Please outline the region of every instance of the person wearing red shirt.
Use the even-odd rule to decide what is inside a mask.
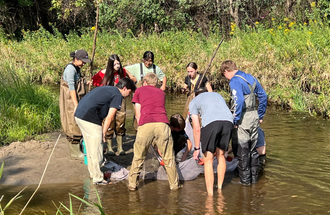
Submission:
[[[93,85],[97,87],[102,86],[116,86],[119,80],[127,76],[134,81],[136,81],[135,77],[129,74],[127,70],[122,67],[119,57],[115,53],[109,57],[106,69],[101,70],[96,74],[92,77]],[[125,127],[126,109],[126,103],[125,99],[122,100],[121,109],[115,114],[115,120],[113,120],[106,134],[106,141],[107,145],[105,153],[111,155],[111,156],[116,155],[112,148],[112,141],[114,134],[116,134],[117,146],[118,146],[117,151],[120,155],[126,155],[122,147],[123,141],[123,137],[126,131]]]
[[[165,92],[156,87],[158,77],[153,73],[147,73],[143,78],[143,86],[137,89],[133,97],[132,102],[135,103],[135,115],[138,125],[136,139],[134,145],[134,155],[129,175],[129,182],[128,189],[132,191],[136,190],[139,183],[138,181],[141,170],[149,148],[151,144],[156,145],[161,152],[168,178],[171,190],[180,189],[178,173],[177,174],[175,159],[173,149],[173,141],[165,107]]]

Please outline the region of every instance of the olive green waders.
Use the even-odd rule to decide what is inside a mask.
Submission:
[[[125,134],[126,130],[125,126],[126,112],[126,101],[124,98],[122,101],[121,108],[120,110],[116,112],[115,119],[111,121],[110,125],[107,131],[105,136],[107,145],[105,153],[111,156],[112,156],[116,155],[112,148],[112,139],[114,135],[114,133],[116,134],[117,146],[117,152],[121,155],[125,155],[125,153],[122,147],[123,143],[123,137]]]

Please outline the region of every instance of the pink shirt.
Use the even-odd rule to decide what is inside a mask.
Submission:
[[[169,124],[165,107],[165,93],[161,90],[155,87],[151,86],[145,86],[141,87],[136,90],[132,100],[133,103],[139,103],[141,106],[141,114],[139,122],[139,126],[140,126],[146,123],[159,122],[163,122]]]

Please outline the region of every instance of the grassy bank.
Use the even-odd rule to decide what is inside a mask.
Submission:
[[[236,61],[240,69],[256,76],[264,87],[269,96],[270,101],[284,107],[299,111],[308,111],[312,114],[320,114],[325,116],[329,115],[329,97],[330,91],[329,82],[330,70],[329,66],[330,34],[329,27],[315,21],[308,23],[296,23],[285,18],[284,20],[274,20],[273,29],[265,29],[259,22],[240,30],[232,23],[232,34],[225,39],[214,60],[208,76],[215,90],[221,91],[227,97],[229,92],[228,83],[219,73],[219,68],[222,61],[228,58]],[[93,32],[89,30],[84,32],[79,37],[77,33],[71,33],[64,38],[60,33],[50,34],[41,27],[37,32],[25,32],[23,40],[19,42],[9,40],[0,35],[1,40],[0,65],[2,78],[1,85],[1,113],[0,120],[8,123],[1,127],[0,142],[9,142],[15,140],[21,140],[34,134],[60,128],[58,104],[58,99],[50,90],[45,87],[45,83],[58,83],[65,66],[70,60],[69,53],[74,50],[84,48],[91,54],[93,42]],[[182,86],[184,78],[187,74],[185,68],[189,61],[195,61],[199,66],[199,71],[204,71],[214,51],[223,36],[216,33],[206,37],[199,33],[187,31],[172,32],[134,37],[129,31],[124,35],[113,32],[102,32],[98,34],[97,46],[93,71],[97,72],[100,68],[105,68],[109,55],[114,53],[119,54],[124,65],[129,65],[140,61],[145,50],[152,50],[155,54],[155,63],[161,67],[168,77],[168,88],[175,89]],[[89,64],[82,69],[89,76]],[[44,120],[44,124],[40,123],[40,119]],[[36,123],[33,127],[31,121]],[[35,83],[43,83],[41,86]]]

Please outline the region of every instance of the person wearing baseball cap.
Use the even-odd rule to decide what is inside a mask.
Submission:
[[[70,53],[70,57],[72,57],[72,61],[65,67],[61,80],[60,93],[60,114],[62,126],[63,130],[67,137],[69,144],[71,159],[84,159],[84,155],[81,151],[80,143],[82,138],[81,132],[78,126],[75,121],[74,116],[75,111],[78,105],[79,100],[86,94],[85,81],[81,74],[80,70],[86,63],[90,63],[91,61],[88,56],[87,50],[80,49]]]

